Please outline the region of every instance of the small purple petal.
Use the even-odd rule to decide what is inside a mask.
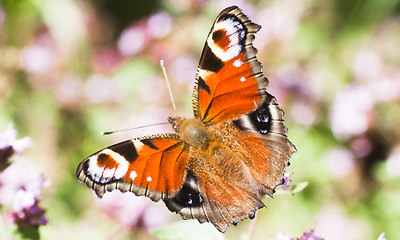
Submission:
[[[289,178],[292,176],[293,172],[285,172],[283,176],[284,182],[281,186],[282,189],[286,190],[290,190],[292,188],[291,184],[292,180]]]
[[[29,137],[25,137],[21,139],[17,140],[17,132],[14,128],[12,123],[10,123],[2,135],[0,132],[0,150],[7,148],[11,146],[17,153],[21,154],[27,148],[32,146],[33,145],[31,140]]]
[[[314,229],[313,229],[311,230],[309,231],[311,232],[303,233],[303,235],[299,238],[297,239],[299,240],[325,240],[322,238],[318,237],[314,235]]]
[[[37,205],[39,201],[36,201],[32,206],[24,208],[19,211],[16,211],[12,210],[7,213],[8,216],[19,228],[24,227],[32,226],[35,227],[42,225],[46,225],[48,221],[47,220],[44,216],[45,210],[44,210]]]
[[[0,171],[5,168],[6,164],[7,160],[11,157],[14,152],[14,148],[13,150],[12,146],[7,146],[3,148],[0,148]]]

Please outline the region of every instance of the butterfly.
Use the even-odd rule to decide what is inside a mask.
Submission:
[[[266,91],[268,81],[261,70],[261,66],[256,57],[256,50],[252,43],[261,26],[254,23],[235,5],[223,10],[217,17],[207,38],[200,60],[196,76],[192,102],[194,118],[170,117],[168,119],[176,133],[157,134],[128,140],[103,149],[84,159],[78,166],[76,175],[79,180],[87,184],[101,198],[105,192],[117,189],[123,192],[130,191],[139,196],[145,196],[155,201],[163,200],[170,211],[178,213],[185,219],[196,219],[200,222],[211,222],[220,232],[225,232],[229,224],[235,225],[241,220],[254,217],[256,211],[265,206],[261,200],[266,195],[272,196],[277,186],[283,183],[283,174],[291,156],[296,150],[286,135],[287,130],[284,124],[283,113],[274,97]]]

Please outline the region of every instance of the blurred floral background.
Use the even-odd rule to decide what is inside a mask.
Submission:
[[[221,0],[82,1],[78,0],[0,0],[0,239],[247,239],[251,221],[245,220],[222,235],[209,224],[199,224],[195,221],[183,221],[178,215],[168,212],[163,203],[154,203],[146,198],[117,192],[109,193],[101,200],[75,178],[76,167],[83,158],[104,147],[125,139],[156,133],[173,131],[167,124],[104,136],[99,132],[164,122],[174,113],[159,64],[160,58],[165,60],[179,116],[192,117],[191,98],[196,68],[204,42],[212,23],[220,10],[231,5],[233,1]],[[247,1],[234,1],[254,22],[263,26],[254,43],[265,74],[270,80],[268,91],[275,96],[286,113],[285,118],[289,138],[297,147],[298,153],[292,156],[290,168],[292,185],[308,182],[306,189],[293,194],[282,190],[272,198],[263,199],[268,208],[261,209],[255,226],[254,239],[343,239],[400,239],[400,5],[400,0],[371,0],[359,1],[329,0],[325,1],[295,0]],[[307,232],[320,238],[306,238]]]

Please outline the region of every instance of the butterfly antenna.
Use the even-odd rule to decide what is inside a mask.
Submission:
[[[143,128],[152,126],[156,126],[160,125],[169,124],[169,122],[161,122],[163,123],[159,123],[144,125],[132,128],[116,130],[112,131],[101,132],[101,135],[108,135],[113,134],[118,132],[127,131]]]
[[[172,91],[169,80],[167,75],[166,68],[165,68],[163,59],[160,60],[160,65],[163,71],[163,72],[166,82],[169,92],[170,97],[173,107],[174,111],[177,116],[176,111],[177,113],[176,108],[173,96]]]

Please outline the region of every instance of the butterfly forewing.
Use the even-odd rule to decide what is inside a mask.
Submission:
[[[211,122],[216,123],[225,121],[240,116],[249,112],[261,105],[264,100],[264,93],[268,82],[261,71],[261,66],[256,57],[256,49],[251,45],[254,39],[254,35],[260,28],[260,26],[252,22],[236,7],[230,7],[221,12],[214,23],[207,38],[200,61],[195,83],[193,103],[194,115],[206,123]]]
[[[162,198],[167,198],[172,196],[181,188],[186,172],[186,167],[188,156],[185,150],[185,146],[176,134],[162,134],[133,139],[119,143],[104,149],[90,156],[81,162],[77,170],[77,178],[85,182],[90,187],[95,190],[97,195],[100,197],[107,191],[118,189],[122,191],[131,191],[138,195],[145,195],[156,201]]]

